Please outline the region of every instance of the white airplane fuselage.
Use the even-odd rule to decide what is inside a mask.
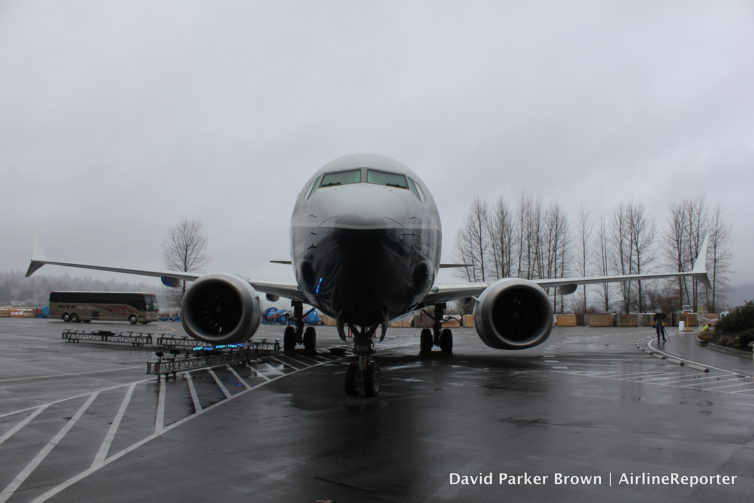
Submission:
[[[375,154],[354,154],[339,158],[329,163],[312,176],[299,195],[292,214],[291,231],[291,255],[297,283],[310,304],[343,322],[363,326],[374,325],[407,313],[420,303],[434,283],[440,263],[441,245],[441,225],[436,205],[424,183],[406,166],[391,158]]]

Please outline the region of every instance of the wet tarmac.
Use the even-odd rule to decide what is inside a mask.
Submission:
[[[0,327],[0,502],[9,501],[161,501],[323,502],[546,501],[750,501],[754,490],[754,386],[751,361],[698,348],[691,335],[670,330],[668,342],[657,348],[651,329],[559,328],[543,346],[519,352],[496,351],[485,347],[471,329],[455,329],[455,355],[419,356],[417,330],[392,328],[376,355],[383,372],[383,388],[378,398],[347,397],[342,386],[348,360],[325,350],[341,344],[333,328],[318,327],[318,355],[275,355],[247,364],[196,370],[167,381],[146,376],[146,362],[155,358],[151,349],[62,342],[61,331],[72,326],[58,321],[2,319]],[[282,338],[282,327],[262,326],[254,340]],[[164,322],[139,329],[153,333],[181,331],[180,324]],[[81,325],[87,329],[131,330],[128,324]]]

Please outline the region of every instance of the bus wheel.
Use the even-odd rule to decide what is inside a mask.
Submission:
[[[64,313],[62,316],[62,320],[67,323],[71,321],[70,315],[68,313]]]
[[[77,314],[75,313],[71,313],[70,318],[71,322],[75,323],[79,322],[79,318]]]
[[[138,321],[136,316],[132,314],[132,315],[129,316],[128,321],[133,325],[137,324]]]

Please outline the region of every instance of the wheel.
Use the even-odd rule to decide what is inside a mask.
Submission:
[[[284,333],[284,338],[283,347],[285,351],[293,351],[296,345],[296,341],[295,328],[291,326],[286,326]]]
[[[137,324],[138,320],[136,316],[136,315],[131,314],[128,318],[128,321],[133,325]]]
[[[357,396],[362,383],[361,372],[357,363],[350,363],[345,375],[345,387],[346,393],[350,396]]]
[[[448,353],[452,353],[453,345],[453,339],[451,330],[446,328],[441,331],[440,338],[440,347],[443,352]]]
[[[70,315],[68,313],[64,313],[62,316],[62,320],[67,323],[71,321]]]
[[[315,351],[316,347],[316,332],[314,328],[310,326],[305,329],[303,338],[304,346],[305,350],[311,352]]]
[[[429,328],[425,328],[421,330],[420,339],[420,347],[422,353],[427,353],[432,351],[433,343],[434,343],[432,333]]]
[[[373,362],[368,365],[364,375],[364,391],[367,396],[375,396],[379,393],[381,382],[381,372],[378,365]]]
[[[79,322],[79,318],[77,314],[76,313],[72,313],[71,312],[70,317],[71,322],[75,323]]]

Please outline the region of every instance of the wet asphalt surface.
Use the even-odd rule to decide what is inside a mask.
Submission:
[[[376,355],[383,372],[383,388],[378,398],[347,397],[342,386],[348,359],[329,354],[325,349],[341,344],[332,328],[318,327],[318,355],[275,355],[247,364],[196,370],[168,381],[146,376],[146,362],[155,359],[152,349],[63,342],[60,335],[65,328],[131,330],[128,324],[67,325],[57,321],[2,319],[0,329],[0,501],[241,501],[245,502],[624,501],[750,501],[754,490],[754,389],[750,361],[698,348],[691,335],[669,331],[669,341],[660,348],[648,346],[653,332],[646,328],[559,328],[542,346],[519,352],[502,352],[485,347],[471,329],[455,329],[455,355],[419,356],[417,330],[392,328]],[[619,483],[622,475],[736,475],[733,485],[711,485]],[[709,373],[648,354],[657,349],[703,362]],[[452,484],[453,477],[492,474],[493,484]],[[254,340],[282,338],[282,327],[262,326]],[[180,324],[165,322],[136,330],[182,333]],[[577,484],[556,484],[556,474],[585,477]],[[518,476],[520,484],[499,483],[500,473]],[[535,476],[548,477],[536,486]]]

